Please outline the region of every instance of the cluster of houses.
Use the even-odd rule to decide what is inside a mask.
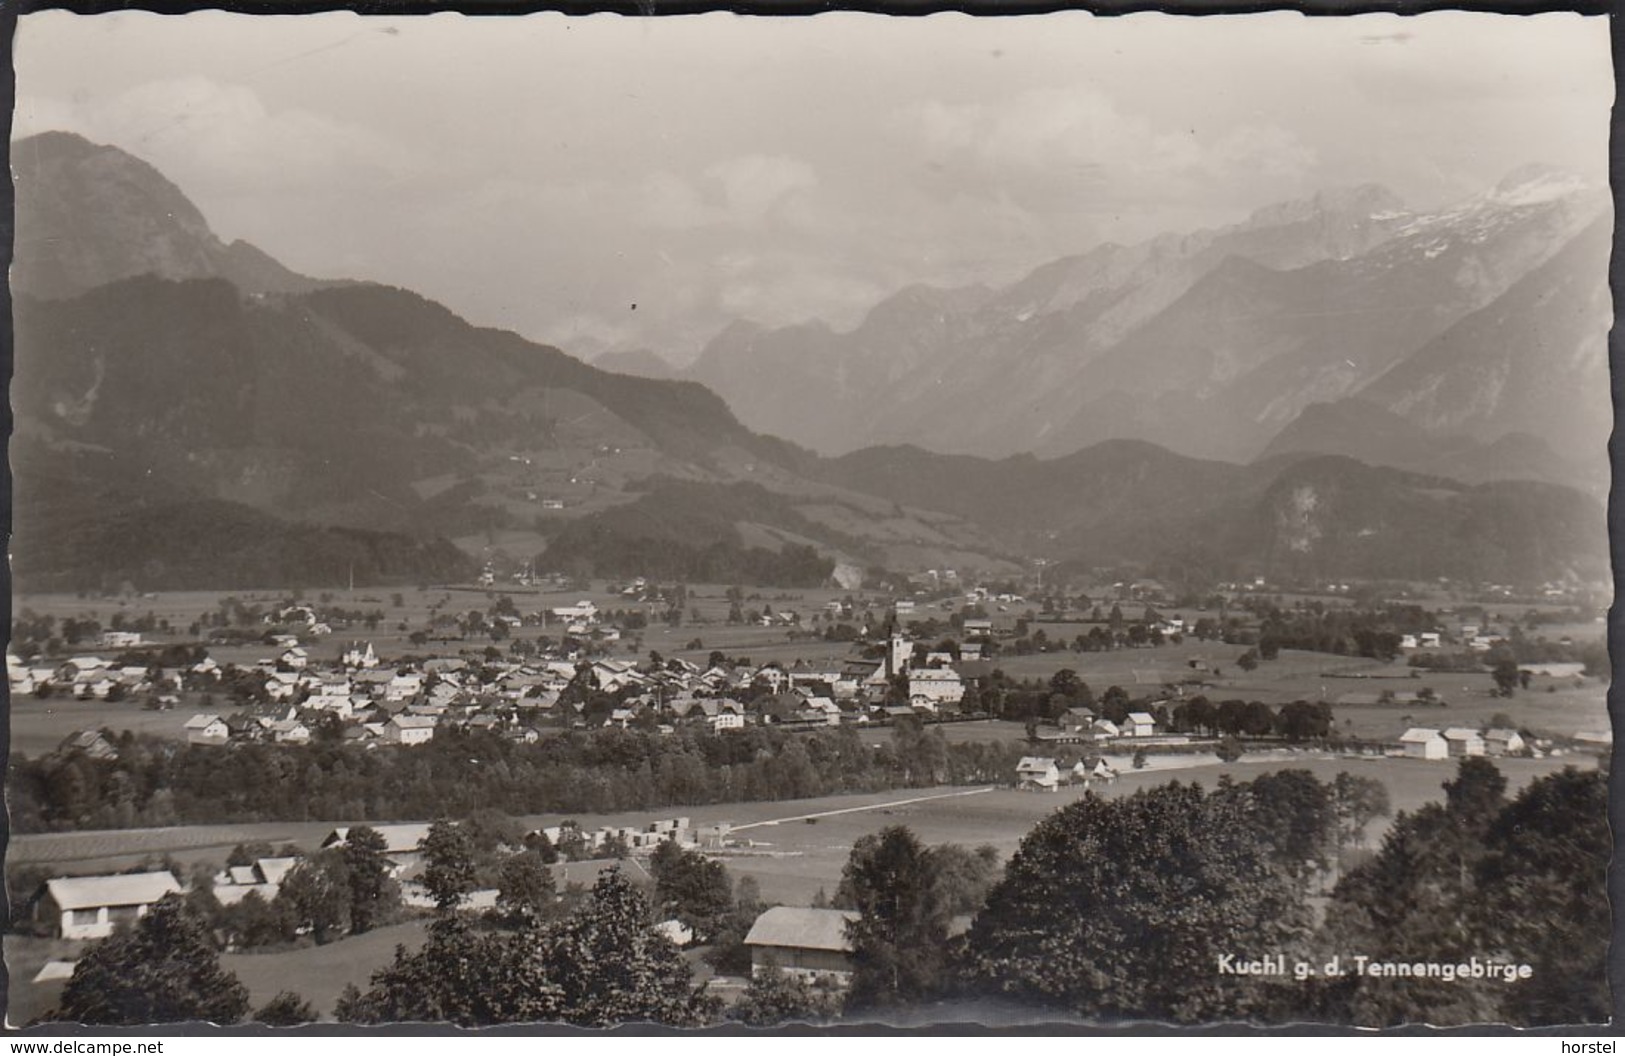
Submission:
[[[6,656],[8,686],[13,698],[33,695],[47,690],[79,700],[105,700],[117,696],[130,697],[158,692],[161,703],[172,704],[178,701],[178,694],[188,673],[186,668],[156,668],[143,664],[121,665],[112,660],[92,655],[75,656],[57,663],[29,665],[16,655],[8,652]],[[102,640],[110,648],[125,649],[142,643],[137,632],[106,632]]]
[[[185,893],[186,888],[168,871],[65,877],[46,880],[35,906],[35,919],[63,939],[88,940],[109,937],[119,924],[140,919],[165,895]],[[695,826],[687,816],[655,820],[638,826],[602,826],[591,830],[570,823],[537,829],[531,835],[545,835],[554,845],[571,849],[576,859],[590,865],[601,852],[624,850],[635,856],[649,855],[663,842],[671,841],[686,849],[719,850],[731,845],[731,826],[725,822]],[[211,892],[222,905],[235,905],[253,893],[268,902],[275,898],[288,874],[303,859],[297,854],[258,857],[250,863],[224,867],[211,878]],[[408,905],[432,906],[415,879],[423,863],[423,843],[431,828],[427,822],[368,825],[382,839],[391,877],[402,883],[403,899]],[[321,840],[321,849],[346,846],[353,828],[337,826]],[[479,910],[493,904],[494,892],[476,892],[470,906]]]
[[[1066,767],[1053,757],[1023,757],[1016,766],[1015,779],[1017,788],[1030,791],[1054,791],[1065,785],[1076,785],[1097,782],[1112,783],[1119,773],[1101,757],[1087,757],[1078,759],[1072,766]]]
[[[989,665],[936,652],[917,659],[912,640],[894,634],[883,658],[823,664],[702,667],[681,657],[641,664],[608,658],[590,660],[550,658],[472,660],[462,657],[439,657],[392,666],[381,664],[371,644],[354,643],[332,664],[317,664],[298,643],[286,644],[276,656],[258,663],[268,705],[234,713],[197,713],[181,724],[186,740],[199,746],[259,742],[298,744],[309,742],[321,723],[338,722],[344,740],[409,746],[424,743],[449,726],[482,730],[534,742],[545,728],[638,727],[668,732],[683,726],[700,726],[719,732],[758,724],[805,728],[890,720],[905,715],[934,715],[957,710],[969,686],[989,674]],[[612,711],[589,715],[584,695],[564,692],[582,678],[593,688],[619,697]],[[219,670],[207,658],[188,673]],[[577,606],[560,618],[582,617]],[[907,704],[899,700],[899,686],[906,686]]]
[[[1411,727],[1399,739],[1399,753],[1407,758],[1437,760],[1454,758],[1490,756],[1494,757],[1523,755],[1538,750],[1535,746],[1528,744],[1517,730],[1494,728],[1482,731],[1464,727],[1453,727],[1442,730],[1424,727]]]

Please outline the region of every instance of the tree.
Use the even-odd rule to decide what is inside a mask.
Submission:
[[[626,1022],[649,1021],[671,1026],[701,1026],[716,1016],[720,1004],[692,981],[692,970],[673,943],[651,928],[649,904],[616,867],[601,874],[583,905],[566,920],[538,933],[530,955],[556,985],[560,1019],[579,1026],[604,1027]]]
[[[1258,820],[1247,797],[1172,783],[1111,801],[1090,794],[1049,816],[1025,837],[962,947],[960,974],[982,990],[1089,1017],[1168,1019],[1186,1022],[1249,1014],[1268,1000],[1270,985],[1258,979],[1222,977],[1216,970],[1223,955],[1259,948],[1286,953],[1303,948],[1309,932],[1309,915],[1301,887],[1276,865],[1269,845],[1258,837]]]
[[[838,1013],[838,1003],[830,992],[811,985],[803,979],[789,975],[776,964],[770,963],[754,973],[742,997],[729,1010],[729,1018],[756,1027],[770,1027],[792,1022],[816,1023],[834,1018]]]
[[[1240,740],[1233,735],[1227,735],[1221,739],[1215,753],[1222,762],[1231,763],[1238,761],[1244,755]]]
[[[1491,672],[1496,688],[1497,695],[1511,698],[1519,684],[1519,672],[1516,662],[1509,658],[1503,658],[1494,665]]]
[[[318,1017],[312,1006],[297,994],[291,991],[284,990],[280,992],[254,1014],[254,1021],[272,1026],[283,1027],[296,1026],[305,1023],[314,1022]]]
[[[468,834],[452,821],[440,820],[432,825],[420,844],[425,864],[420,881],[441,912],[457,909],[475,888],[477,879],[473,843]]]
[[[249,1007],[248,991],[234,975],[222,969],[201,921],[178,895],[167,895],[130,929],[93,945],[81,956],[62,994],[56,1020],[103,1025],[132,1026],[200,1021],[231,1025],[241,1021]]]
[[[551,911],[557,898],[556,883],[552,873],[539,852],[527,850],[505,858],[498,868],[498,891],[496,901],[497,909],[511,919],[522,922],[541,919]]]
[[[350,893],[350,920],[352,933],[363,933],[386,920],[399,905],[399,890],[390,875],[390,864],[385,855],[388,843],[378,831],[368,826],[357,826],[348,830],[342,852],[346,868]]]
[[[1364,842],[1365,827],[1375,818],[1388,816],[1392,813],[1387,787],[1374,778],[1359,776],[1343,771],[1336,776],[1333,785],[1333,801],[1339,824],[1338,837],[1340,846],[1357,846]]]
[[[713,936],[723,919],[733,908],[732,885],[726,869],[721,862],[714,861],[694,851],[682,849],[675,841],[667,840],[660,844],[650,859],[650,870],[656,881],[655,898],[658,911],[676,918],[692,929],[700,941],[707,941]]]
[[[1258,665],[1258,654],[1253,650],[1248,650],[1240,655],[1236,661],[1238,667],[1245,672],[1250,672],[1256,669]]]
[[[351,892],[348,871],[342,849],[334,847],[324,850],[301,860],[288,872],[278,890],[276,901],[286,905],[298,928],[308,928],[319,945],[329,942],[350,925]]]
[[[1508,986],[1501,1008],[1506,1017],[1525,1026],[1607,1022],[1613,1011],[1608,985],[1608,949],[1612,928],[1606,881],[1610,855],[1607,776],[1602,770],[1580,771],[1570,767],[1531,783],[1495,820],[1486,837],[1486,853],[1478,868],[1471,915],[1486,950],[1499,950],[1506,961],[1531,964],[1532,976]]]
[[[1304,876],[1313,868],[1326,868],[1337,837],[1337,817],[1332,788],[1323,784],[1308,770],[1292,769],[1263,774],[1238,788],[1251,796],[1260,827],[1260,836],[1274,848],[1278,861],[1295,875]]]
[[[949,914],[934,879],[931,855],[907,827],[893,826],[860,839],[853,847],[836,898],[836,904],[857,910],[861,918],[848,926],[854,969],[846,1005],[851,1009],[883,1008],[916,1003],[938,992],[945,983]]]

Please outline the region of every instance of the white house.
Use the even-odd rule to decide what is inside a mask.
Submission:
[[[1440,734],[1438,730],[1427,728],[1412,728],[1400,737],[1404,757],[1434,760],[1447,758],[1450,753],[1449,743]]]
[[[216,745],[223,744],[228,740],[230,731],[228,726],[218,714],[196,714],[182,725],[186,733],[188,743]]]
[[[1518,731],[1510,729],[1493,728],[1486,731],[1483,735],[1485,754],[1492,756],[1514,755],[1526,750],[1526,743]]]
[[[1143,712],[1132,712],[1127,717],[1123,733],[1131,737],[1149,737],[1155,735],[1155,720],[1150,714]]]
[[[1484,756],[1486,748],[1485,741],[1477,730],[1456,727],[1444,730],[1442,734],[1447,743],[1449,757],[1469,757]]]
[[[60,936],[65,939],[98,939],[110,936],[118,924],[145,916],[151,906],[167,895],[182,893],[182,887],[168,871],[119,875],[58,878],[47,880],[45,896],[40,901],[38,912],[41,920],[53,920]]]
[[[1039,757],[1024,757],[1018,764],[1016,771],[1018,787],[1024,789],[1036,789],[1044,791],[1055,791],[1059,784],[1059,772],[1054,759]]]
[[[428,742],[435,736],[436,721],[433,717],[400,714],[392,717],[383,725],[383,737],[387,741],[405,746],[417,745]]]
[[[957,705],[964,697],[964,684],[958,672],[948,667],[914,669],[909,671],[909,696],[911,701],[921,697],[933,707],[940,705]]]

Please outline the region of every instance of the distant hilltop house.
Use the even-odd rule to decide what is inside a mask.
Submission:
[[[182,894],[182,887],[168,871],[104,876],[66,877],[46,881],[44,894],[36,908],[37,920],[51,924],[58,937],[76,940],[100,939],[110,936],[119,923],[132,922],[146,915],[152,906],[168,894]]]
[[[849,983],[853,970],[853,944],[847,936],[848,925],[861,919],[858,913],[842,910],[779,906],[769,909],[759,916],[744,939],[744,944],[750,949],[753,974],[761,974],[772,966],[810,982],[827,981],[841,985]]]

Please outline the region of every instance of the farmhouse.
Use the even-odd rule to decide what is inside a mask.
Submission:
[[[59,752],[80,751],[92,759],[116,759],[119,751],[107,738],[104,734],[97,730],[85,730],[70,735],[61,742],[58,748]]]
[[[1406,758],[1433,759],[1445,759],[1450,753],[1449,744],[1437,730],[1428,728],[1410,728],[1399,740]]]
[[[860,919],[858,913],[841,910],[780,906],[769,909],[756,919],[744,941],[751,952],[753,974],[761,974],[772,964],[792,975],[811,981],[827,980],[839,984],[847,984],[853,971],[852,944],[847,935],[847,926]]]
[[[230,734],[230,729],[220,716],[211,714],[196,714],[183,725],[189,743],[214,745],[225,744]]]
[[[1483,735],[1486,755],[1497,756],[1515,755],[1528,749],[1526,743],[1517,730],[1494,728],[1486,731]]]
[[[1053,758],[1026,757],[1020,760],[1016,769],[1017,786],[1022,789],[1033,789],[1045,791],[1053,791],[1059,786],[1059,772]]]
[[[37,910],[40,921],[53,923],[60,937],[66,939],[97,939],[109,937],[118,924],[145,916],[151,906],[167,895],[182,893],[182,887],[168,871],[119,875],[58,878],[48,880]]]
[[[1447,743],[1449,757],[1472,757],[1485,755],[1485,741],[1476,730],[1465,728],[1450,728],[1443,731],[1442,735]]]
[[[436,721],[433,717],[401,714],[392,717],[383,725],[383,736],[385,740],[401,745],[408,746],[425,743],[435,736]]]
[[[1124,736],[1137,737],[1149,737],[1155,735],[1155,720],[1150,714],[1143,712],[1133,712],[1128,715],[1123,730]]]

